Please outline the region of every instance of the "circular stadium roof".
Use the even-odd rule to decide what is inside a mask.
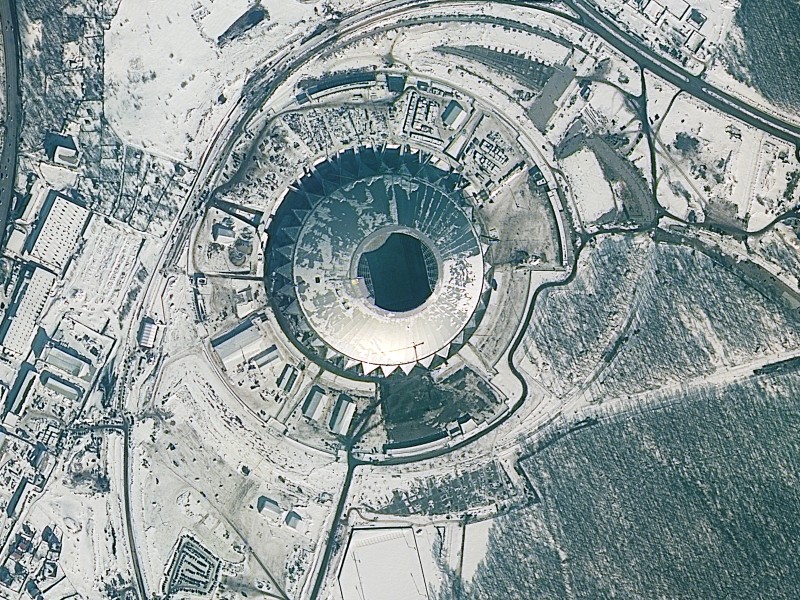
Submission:
[[[428,367],[453,354],[476,327],[488,299],[490,269],[477,225],[471,217],[471,207],[462,194],[463,180],[458,174],[432,164],[430,154],[398,148],[364,148],[346,150],[319,164],[289,189],[270,223],[267,256],[267,287],[274,310],[284,329],[309,357],[365,375],[380,368],[385,375],[400,367],[407,373],[417,364]]]

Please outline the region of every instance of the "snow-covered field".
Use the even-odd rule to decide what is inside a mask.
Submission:
[[[104,438],[105,449],[98,463],[101,468],[109,470],[110,492],[98,494],[74,486],[65,467],[54,474],[45,495],[37,501],[32,510],[29,519],[38,530],[54,525],[61,529],[63,546],[59,562],[68,583],[71,588],[85,598],[99,598],[104,596],[104,585],[117,577],[129,581],[132,575],[129,571],[130,553],[124,526],[121,500],[122,466],[122,435],[112,434]]]
[[[466,581],[471,581],[485,557],[489,547],[489,533],[494,522],[491,518],[486,520],[469,524],[465,527],[464,540],[464,550],[462,566],[462,578]]]
[[[293,0],[266,0],[260,4],[269,11],[269,18],[222,48],[215,39],[244,12],[250,3],[243,0],[177,0],[170,2],[155,0],[123,1],[106,36],[105,78],[107,87],[106,114],[118,135],[127,143],[170,158],[195,164],[217,125],[240,94],[249,72],[315,26],[320,21],[318,6]],[[335,9],[345,9],[355,4],[349,0],[327,3]]]
[[[790,145],[731,118],[685,95],[681,95],[675,101],[661,124],[658,137],[666,153],[673,180],[679,181],[693,197],[699,199],[712,218],[727,220],[735,219],[753,230],[763,227],[789,206],[784,196],[787,174],[798,167]]]
[[[594,153],[590,149],[583,148],[563,160],[564,171],[570,183],[572,195],[576,202],[581,218],[585,224],[594,223],[607,214],[616,210],[614,195],[612,190],[605,178],[600,164]]]

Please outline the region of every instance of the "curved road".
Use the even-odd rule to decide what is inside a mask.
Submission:
[[[596,34],[613,47],[634,61],[640,66],[713,107],[754,127],[792,144],[800,149],[800,126],[786,121],[722,90],[699,77],[688,72],[681,66],[662,56],[631,34],[621,29],[613,20],[606,16],[589,0],[564,0],[565,4],[574,10],[579,16],[581,25]],[[537,3],[520,1],[513,4],[524,5],[533,5]]]
[[[361,10],[300,43],[299,47],[283,56],[247,84],[245,93],[218,129],[203,155],[196,179],[180,217],[176,222],[172,238],[162,254],[161,266],[174,260],[188,235],[219,170],[233,148],[235,142],[252,116],[258,112],[263,104],[296,70],[322,52],[346,40],[347,36],[358,33],[388,18],[399,18],[419,9],[445,5],[466,6],[471,3],[467,0],[385,0]],[[800,129],[712,86],[660,56],[620,29],[601,14],[587,0],[566,0],[567,4],[579,15],[579,19],[569,19],[574,23],[589,29],[641,66],[718,109],[795,145],[800,145]],[[311,596],[316,597],[322,586],[327,565],[332,553],[341,513],[338,509]],[[518,0],[494,0],[499,3],[551,11],[546,2]],[[433,453],[391,462],[410,462],[453,451],[469,443],[472,439]],[[574,267],[566,281],[555,282],[539,289],[534,294],[525,319],[530,320],[537,296],[546,288],[566,283],[575,276]],[[521,335],[515,342],[509,355],[509,364],[526,389],[526,383],[513,364],[513,357],[522,340]],[[485,433],[496,428],[516,411],[524,396]],[[354,470],[361,462],[350,456],[347,480],[348,484]],[[339,507],[343,509],[349,485],[345,485]],[[13,18],[0,14],[4,23],[14,23]],[[0,4],[10,10],[9,0],[0,0]],[[9,80],[16,82],[16,64]],[[4,218],[8,211],[8,201],[0,215]],[[18,137],[19,117],[13,127]],[[3,160],[9,160],[4,146]],[[16,162],[16,154],[9,159]],[[15,106],[19,107],[18,93]]]

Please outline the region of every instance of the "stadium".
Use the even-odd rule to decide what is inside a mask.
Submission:
[[[315,165],[286,191],[270,219],[266,255],[265,283],[273,312],[288,337],[307,357],[329,369],[359,375],[387,375],[399,369],[408,374],[416,367],[434,368],[458,351],[476,328],[486,306],[491,289],[491,264],[481,225],[463,191],[468,183],[463,177],[427,153],[405,147],[347,149]]]

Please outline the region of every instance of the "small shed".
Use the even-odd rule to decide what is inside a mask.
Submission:
[[[281,514],[281,509],[278,503],[274,500],[266,496],[260,495],[257,501],[257,509],[259,513],[265,512],[269,516],[277,516]]]
[[[291,509],[287,514],[284,520],[285,524],[293,529],[297,529],[300,524],[302,519],[298,513]]]

